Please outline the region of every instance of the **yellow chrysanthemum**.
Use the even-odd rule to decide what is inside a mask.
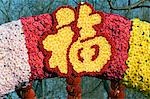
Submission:
[[[126,63],[127,64],[129,68],[127,70],[125,74],[124,79],[126,85],[132,87],[145,91],[150,91],[150,24],[146,22],[143,22],[138,19],[134,19],[133,21],[133,25],[131,33],[131,37],[129,42],[130,46],[129,52],[128,54],[129,56]]]

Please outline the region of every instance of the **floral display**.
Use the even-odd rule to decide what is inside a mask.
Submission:
[[[17,85],[18,86],[22,84],[22,82],[23,82],[27,84],[29,81],[29,77],[30,79],[31,73],[30,66],[28,62],[28,56],[27,51],[28,51],[25,44],[26,43],[24,37],[24,33],[22,29],[22,25],[20,20],[17,21],[15,21],[1,25],[0,26],[0,96],[1,96],[8,93],[9,92],[11,92],[15,90]]]
[[[32,80],[33,79],[41,79],[45,77],[43,76],[46,76],[43,69],[44,66],[43,63],[44,56],[42,52],[40,51],[39,47],[39,43],[41,35],[47,32],[50,32],[51,30],[52,23],[51,18],[52,17],[48,14],[44,14],[37,16],[33,16],[25,18],[21,18],[21,21],[23,26],[24,34],[25,34],[26,46],[28,50],[29,61],[28,59],[28,61],[31,67],[31,72],[32,70],[31,74],[32,74],[30,79]]]
[[[130,42],[129,40],[130,46],[129,44],[130,48],[128,54],[128,58],[126,62],[129,68],[126,70],[124,78],[125,83],[127,86],[142,90],[143,91],[149,92],[150,90],[150,24],[146,22],[141,21],[138,19],[134,19],[132,28]]]
[[[46,60],[47,63],[48,61],[48,66],[51,68],[55,68],[58,66],[59,73],[67,74],[68,72],[72,74],[72,71],[68,71],[71,67],[78,73],[85,72],[83,71],[90,72],[99,72],[103,66],[110,58],[111,52],[111,48],[107,40],[103,37],[96,37],[96,33],[97,31],[92,27],[99,24],[101,24],[102,19],[100,11],[90,15],[89,14],[95,11],[90,6],[85,4],[80,6],[79,11],[75,11],[73,8],[69,7],[61,7],[53,13],[53,17],[54,16],[57,23],[55,27],[57,29],[56,33],[53,33],[53,35],[47,35],[43,42],[44,49],[46,49],[46,51],[52,51],[51,55],[52,54],[50,59]],[[100,46],[106,46],[100,50],[99,49]],[[102,56],[97,54],[101,52]],[[83,60],[81,58],[85,58],[85,61]],[[83,28],[80,30],[79,32],[79,28]],[[104,58],[103,62],[102,58]],[[54,71],[53,69],[50,71]],[[88,18],[85,20],[83,19]],[[86,68],[83,67],[86,66]],[[78,19],[76,18],[79,17]],[[93,60],[94,62],[91,61]]]
[[[22,18],[20,20],[0,25],[0,96],[8,93],[13,91],[18,88],[30,85],[30,93],[33,93],[35,95],[31,87],[30,81],[31,82],[36,79],[41,79],[51,77],[66,77],[67,86],[66,89],[68,93],[68,98],[81,97],[82,90],[80,85],[82,76],[92,76],[104,79],[107,79],[116,82],[112,86],[117,84],[121,80],[126,86],[136,88],[146,92],[150,92],[150,24],[147,22],[141,21],[138,19],[130,20],[122,16],[114,14],[109,14],[104,12],[96,11],[90,4],[86,3],[81,3],[75,8],[68,6],[62,6],[57,9],[51,14],[44,14]],[[115,87],[110,94],[115,92]],[[119,89],[124,88],[120,85]]]
[[[46,66],[49,71],[52,72],[56,72],[61,76],[68,76],[73,73],[76,75],[81,75],[79,76],[88,75],[93,76],[100,75],[107,78],[108,79],[121,79],[123,76],[123,74],[127,68],[125,61],[127,60],[128,54],[127,55],[128,49],[128,43],[130,35],[131,21],[125,18],[118,15],[107,14],[102,12],[96,11],[94,10],[92,6],[86,3],[82,4],[81,4],[76,8],[78,9],[74,9],[69,6],[63,7],[58,8],[57,10],[53,12],[54,21],[55,23],[53,29],[56,31],[44,35],[42,43],[44,48],[43,52],[47,54],[47,57],[45,57]]]

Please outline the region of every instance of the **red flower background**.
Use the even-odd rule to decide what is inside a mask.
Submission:
[[[40,51],[39,46],[39,41],[42,35],[47,32],[51,32],[52,20],[50,15],[48,14],[41,14],[43,15],[29,17],[25,18],[21,18],[21,21],[23,25],[23,29],[25,33],[26,46],[28,50],[28,52],[29,60],[28,60],[31,67],[31,80],[36,79],[41,79],[47,76],[47,74],[45,72],[43,66],[44,68],[43,61],[44,57],[42,51]]]
[[[92,76],[96,76],[101,77],[105,79],[122,79],[124,73],[127,68],[127,66],[125,63],[126,59],[127,61],[128,54],[129,42],[131,26],[131,21],[121,16],[112,14],[108,14],[103,12],[101,12],[102,22],[100,25],[95,25],[94,28],[97,32],[96,36],[97,35],[105,37],[111,46],[111,55],[110,59],[105,65],[100,72],[100,73],[91,72],[89,73],[85,72],[78,74],[81,76],[85,75]],[[38,43],[41,43],[40,39],[46,37],[42,35],[47,35],[52,33],[52,29],[57,31],[52,25],[53,22],[54,27],[57,23],[55,16],[56,11],[61,8],[60,6],[53,14],[52,13],[53,17],[52,19],[50,14],[46,14],[24,18],[21,19],[23,26],[24,31],[25,33],[26,45],[28,49],[29,61],[29,63],[31,67],[32,75],[31,79],[41,79],[47,76],[47,71],[52,74],[53,70],[57,72],[58,68],[47,70],[45,70],[44,65],[44,57],[46,60],[51,56],[44,56],[45,52],[50,55],[49,52],[43,51],[43,47],[41,51],[41,45]],[[73,31],[75,31],[75,33],[76,33],[80,32],[78,28],[74,26],[76,22],[70,24],[71,27],[74,28]],[[84,3],[90,6],[93,10],[93,14],[95,11],[92,6],[86,3]],[[76,13],[76,20],[78,16],[78,13]],[[75,38],[79,35],[77,34],[73,37]],[[61,74],[58,70],[58,74],[61,75]],[[76,72],[73,70],[69,72]],[[72,8],[69,5],[68,8]],[[77,11],[74,8],[75,12]],[[79,8],[80,7],[76,8],[79,9]]]

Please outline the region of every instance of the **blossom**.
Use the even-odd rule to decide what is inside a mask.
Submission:
[[[41,50],[40,52],[40,48],[39,44],[41,37],[42,34],[43,36],[43,33],[49,32],[52,30],[50,29],[52,25],[51,16],[48,14],[40,14],[42,15],[34,16],[27,17],[25,18],[21,18],[21,22],[23,26],[24,35],[25,35],[26,46],[28,50],[28,55],[29,59],[28,61],[31,67],[31,74],[32,74],[30,78],[30,80],[37,79],[41,79],[47,76],[45,74],[43,67],[44,69],[44,64],[43,62],[44,56],[42,52]]]
[[[112,55],[110,60],[109,61],[105,66],[103,70],[103,72],[101,76],[105,77],[107,79],[122,79],[123,76],[127,68],[127,65],[125,63],[128,57],[128,52],[129,44],[128,44],[130,36],[131,22],[130,20],[126,18],[119,15],[113,14],[104,13],[103,27],[99,27],[99,30],[100,34],[104,36],[109,42],[111,46],[111,51]]]
[[[20,20],[16,21],[14,21],[0,25],[0,96],[1,96],[10,92],[14,91],[17,87],[23,83],[29,83],[29,79],[31,75],[30,65],[29,65],[28,61],[28,57],[25,39],[23,30],[22,29],[22,25]]]
[[[128,54],[129,57],[128,58],[126,62],[129,68],[127,70],[124,76],[124,78],[123,80],[127,83],[125,83],[126,85],[134,88],[139,89],[143,91],[150,91],[150,37],[149,39],[150,31],[150,24],[146,22],[142,21],[141,21],[138,19],[133,19],[133,24],[131,33],[131,37],[129,43],[130,48]]]

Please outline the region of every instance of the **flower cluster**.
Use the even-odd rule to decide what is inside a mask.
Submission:
[[[102,78],[102,76],[107,78],[108,79],[122,79],[124,73],[127,68],[127,66],[125,63],[127,59],[128,55],[128,48],[129,44],[128,44],[130,36],[131,22],[131,21],[123,17],[118,15],[108,14],[100,12],[94,10],[92,6],[86,3],[85,3],[78,6],[77,10],[67,6],[66,8],[62,7],[58,8],[53,14],[55,20],[53,21],[55,22],[54,27],[55,33],[49,33],[47,37],[43,39],[43,45],[44,49],[48,52],[46,54],[50,53],[50,57],[46,57],[47,66],[51,72],[64,73],[66,74],[72,72],[78,75],[85,75],[96,76],[98,73]],[[65,69],[65,73],[61,71]],[[72,38],[72,41],[69,39]],[[73,71],[69,71],[72,70],[73,68]],[[66,12],[67,14],[64,13]]]
[[[130,42],[129,40],[130,46],[129,44],[130,48],[128,54],[129,56],[126,63],[128,66],[129,67],[126,72],[123,80],[124,80],[126,85],[130,87],[132,87],[145,91],[150,91],[150,24],[146,22],[141,21],[138,19],[134,19],[132,28]]]
[[[0,26],[0,96],[1,96],[15,90],[16,86],[20,85],[23,83],[28,83],[30,78],[31,74],[30,66],[28,62],[28,58],[27,49],[25,43],[24,34],[22,30],[22,26],[20,20],[16,21],[12,21],[12,22],[1,25]]]
[[[130,36],[131,22],[131,21],[119,15],[111,14],[104,13],[105,20],[103,21],[103,25],[100,29],[99,27],[100,34],[107,38],[109,42],[111,45],[111,50],[112,54],[111,59],[108,63],[106,67],[106,69],[104,66],[103,72],[103,76],[109,79],[122,79],[124,73],[127,68],[127,64],[126,66],[125,62],[127,59],[128,55],[127,51],[128,53],[129,44],[128,44]]]
[[[78,73],[87,72],[100,72],[100,71],[110,58],[111,52],[111,47],[105,37],[96,37],[97,33],[96,29],[92,27],[95,26],[99,24],[101,24],[102,18],[101,13],[99,12],[95,12],[96,13],[90,15],[90,13],[93,13],[94,11],[92,7],[88,4],[83,4],[78,7],[78,11],[70,7],[60,7],[53,13],[55,25],[56,32],[54,33],[49,33],[43,41],[43,46],[46,51],[50,51],[47,54],[51,51],[50,57],[47,58],[46,62],[48,63],[47,66],[52,73],[56,70],[57,74],[59,72],[62,74],[68,74],[68,70],[71,74],[74,71],[69,71],[71,67]],[[82,61],[81,57],[82,58],[84,59]],[[78,29],[81,28],[80,30]],[[106,46],[104,47],[101,46]]]
[[[21,18],[21,21],[23,25],[24,35],[25,33],[26,46],[28,50],[29,61],[28,59],[28,61],[31,67],[31,74],[32,74],[30,79],[32,80],[33,79],[41,79],[45,76],[44,73],[43,66],[44,68],[43,61],[44,57],[42,52],[40,51],[39,47],[39,43],[41,35],[47,32],[50,32],[51,30],[52,23],[51,16],[48,14],[44,14],[37,16],[33,16],[25,18]]]

